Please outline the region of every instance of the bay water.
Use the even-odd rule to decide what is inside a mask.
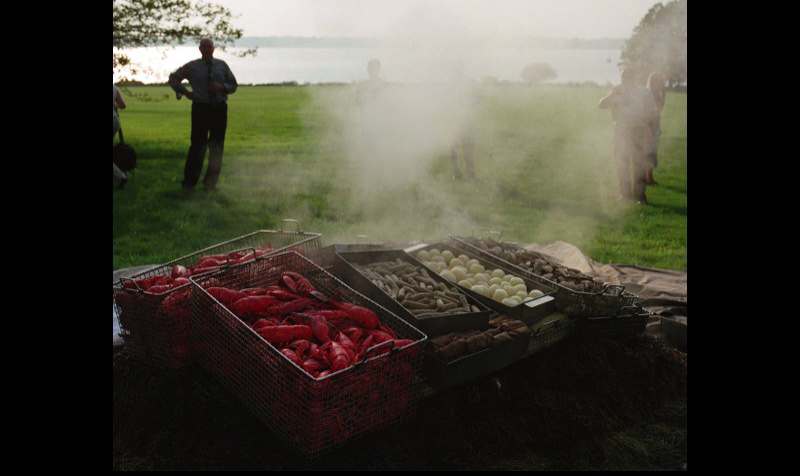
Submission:
[[[562,48],[450,48],[446,50],[434,48],[312,47],[259,47],[256,56],[240,57],[230,53],[242,52],[245,48],[235,47],[223,51],[218,48],[214,56],[227,62],[240,84],[263,84],[293,82],[301,84],[334,83],[349,83],[367,78],[367,62],[372,59],[381,60],[381,75],[386,81],[402,83],[421,83],[442,81],[448,78],[456,64],[461,65],[466,75],[477,81],[522,81],[520,74],[525,66],[532,63],[546,63],[556,70],[557,77],[546,82],[553,84],[582,83],[590,82],[603,86],[619,83],[620,49]],[[137,48],[124,51],[141,69],[135,74],[125,72],[128,78],[146,83],[166,83],[169,74],[183,64],[200,56],[197,46],[175,46],[177,47]],[[114,82],[121,78],[115,73]]]

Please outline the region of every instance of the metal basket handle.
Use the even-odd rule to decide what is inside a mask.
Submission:
[[[619,309],[619,313],[615,315],[618,317],[627,316],[631,316],[635,315],[637,310],[637,306],[633,305],[628,305],[630,306],[624,306]]]
[[[497,237],[496,241],[498,241],[499,243],[502,234],[501,232],[484,227],[473,227],[472,229],[471,236],[474,238],[480,238],[475,235],[475,230],[480,230],[485,231],[485,235],[489,238],[493,235],[497,235]]]
[[[299,233],[303,233],[302,232],[300,228],[299,221],[295,219],[283,219],[281,222],[281,231],[286,231],[284,227],[284,223],[294,223],[295,225],[295,232]]]
[[[387,344],[391,344],[391,347],[388,353],[391,353],[394,349],[394,339],[388,340],[368,348],[364,355],[364,358],[356,365],[362,364],[369,359],[369,354],[376,349],[383,346]]]
[[[625,289],[623,285],[613,284],[607,284],[603,289],[602,293],[605,294],[612,294],[608,292],[608,291],[612,289],[619,289],[619,295],[621,296]]]
[[[244,250],[248,250],[252,251],[253,255],[253,260],[257,259],[256,258],[256,251],[254,247],[250,246],[249,247],[245,247],[227,252],[226,255],[226,262],[225,267],[229,267],[231,264],[230,265],[231,258],[231,254],[244,251]]]
[[[145,291],[138,285],[138,284],[134,279],[127,277],[121,277],[120,279],[120,283],[124,289],[130,289],[125,286],[123,281],[126,280],[133,282],[135,289],[141,292]]]
[[[549,326],[556,328],[560,326],[561,319],[554,319],[543,323],[538,329],[537,327],[536,334],[534,335],[539,335],[544,332],[550,330]]]

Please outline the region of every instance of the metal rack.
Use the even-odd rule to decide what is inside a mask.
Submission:
[[[410,419],[415,414],[419,391],[419,372],[422,360],[422,349],[427,336],[380,305],[360,294],[308,259],[295,252],[284,252],[245,263],[204,277],[192,278],[192,316],[193,353],[197,361],[233,393],[265,424],[302,454],[314,458],[376,429]],[[238,289],[273,285],[284,271],[292,271],[302,274],[320,292],[329,298],[368,308],[377,314],[382,324],[391,328],[400,339],[412,339],[414,343],[396,350],[392,341],[387,341],[371,348],[363,360],[349,367],[321,378],[315,378],[290,360],[206,291],[203,286],[212,285]]]

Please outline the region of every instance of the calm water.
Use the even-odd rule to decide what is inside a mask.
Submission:
[[[501,81],[521,81],[520,72],[529,63],[547,63],[557,71],[557,77],[549,83],[594,82],[602,85],[619,83],[619,66],[620,51],[616,49],[509,49],[491,48],[444,51],[397,48],[271,48],[259,47],[257,56],[242,58],[217,50],[215,57],[226,60],[240,84],[276,83],[290,81],[301,83],[348,82],[366,79],[366,62],[374,57],[382,62],[382,77],[389,81],[414,83],[445,80],[456,62],[463,64],[466,75],[478,80],[491,77]],[[128,51],[131,57],[145,66],[146,71],[131,77],[146,82],[166,82],[169,73],[186,62],[200,57],[196,46],[182,46],[171,49],[136,49]]]

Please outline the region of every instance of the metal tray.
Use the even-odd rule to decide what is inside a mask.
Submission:
[[[450,236],[450,244],[466,254],[474,254],[496,265],[513,269],[516,273],[555,289],[556,308],[560,311],[574,317],[588,317],[612,314],[627,306],[633,305],[638,296],[625,290],[623,285],[609,285],[601,292],[586,292],[574,290],[538,275],[531,270],[513,264],[498,256],[483,250],[467,241],[469,238],[464,237]],[[505,244],[520,247],[519,245],[505,242]],[[488,232],[499,236],[499,232]],[[474,235],[471,239],[477,239]]]
[[[517,336],[510,342],[488,348],[475,353],[464,356],[449,362],[445,362],[429,351],[425,350],[421,373],[427,378],[427,382],[441,389],[448,389],[480,378],[498,371],[526,357],[526,353],[530,339],[526,336]]]
[[[355,251],[335,253],[334,260],[331,273],[335,275],[358,291],[382,305],[430,336],[435,336],[453,332],[472,330],[481,330],[486,328],[491,317],[491,310],[465,292],[468,303],[479,308],[480,312],[454,314],[424,318],[419,318],[382,290],[353,266],[354,263],[363,265],[383,261],[392,261],[399,258],[415,266],[429,270],[403,250],[383,250],[381,251]],[[455,284],[437,275],[431,271],[429,274],[432,280],[458,288]]]
[[[531,279],[524,274],[511,267],[500,265],[445,243],[435,243],[421,247],[415,247],[411,257],[420,265],[425,266],[415,258],[416,253],[422,250],[438,249],[440,251],[449,250],[457,256],[463,254],[475,259],[487,269],[501,269],[507,273],[521,278],[529,291],[535,289],[542,291],[545,295],[512,307],[482,295],[456,283],[451,283],[489,308],[512,319],[523,321],[527,325],[533,324],[548,315],[556,311],[554,295],[555,289]],[[429,268],[432,274],[438,274]]]

